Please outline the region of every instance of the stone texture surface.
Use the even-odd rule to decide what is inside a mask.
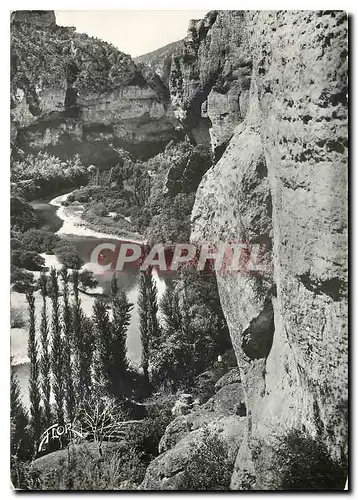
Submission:
[[[66,42],[57,33],[53,26],[55,22],[54,11],[17,11],[12,13],[13,29],[17,39],[26,44],[26,37],[33,33],[36,42],[36,31],[41,30],[49,39],[54,53],[60,52],[66,43],[71,56],[62,56],[63,75],[56,80],[49,82],[37,74],[36,67],[39,63],[36,57],[27,61],[35,69],[29,81],[14,80],[11,91],[12,142],[26,152],[46,150],[65,160],[74,154],[78,153],[86,165],[95,164],[101,166],[115,165],[118,155],[116,149],[121,148],[127,150],[137,157],[147,159],[162,151],[168,142],[182,138],[182,127],[175,117],[170,101],[169,90],[159,76],[145,68],[141,72],[130,57],[118,51],[117,59],[121,60],[117,83],[94,91],[90,83],[86,85],[77,80],[78,67],[84,64],[79,55],[74,28],[60,28],[67,31]],[[12,61],[14,75],[20,60],[13,55]],[[26,31],[21,30],[21,24],[29,25]],[[94,50],[99,51],[97,44]]]
[[[238,383],[241,383],[241,379],[240,372],[238,368],[234,368],[229,371],[218,380],[215,385],[215,389],[216,393],[218,391],[225,386]]]
[[[218,277],[220,298],[230,331],[240,374],[234,373],[216,384],[216,394],[203,405],[190,407],[187,414],[178,416],[167,429],[160,443],[161,454],[149,465],[142,489],[179,489],[191,442],[200,442],[203,425],[209,425],[222,433],[236,457],[231,489],[268,489],[270,484],[270,459],[258,463],[252,452],[257,441],[269,452],[274,437],[294,428],[304,429],[325,441],[332,455],[345,457],[347,453],[347,52],[347,18],[345,13],[328,11],[212,11],[202,20],[190,22],[187,38],[178,45],[170,63],[168,57],[161,67],[169,83],[170,101],[165,84],[152,73],[144,71],[140,84],[129,79],[124,85],[105,94],[82,93],[78,98],[82,119],[65,115],[66,82],[59,82],[57,88],[37,88],[38,114],[34,115],[24,95],[19,92],[14,96],[12,140],[26,149],[46,148],[61,156],[78,152],[91,163],[95,154],[109,162],[115,161],[115,147],[125,144],[139,155],[150,155],[168,141],[179,136],[177,119],[197,144],[211,145],[217,163],[205,174],[198,189],[192,216],[192,240],[196,242],[250,242],[261,245],[264,266],[252,272]]]
[[[242,11],[212,11],[206,15],[203,20],[193,21],[189,25],[188,35],[173,57],[169,83],[173,105],[176,115],[191,134],[197,143],[211,144],[213,150],[220,154],[220,148],[228,142],[232,136],[235,126],[243,120],[247,112],[248,96],[250,84],[252,62],[249,52],[249,45],[246,39],[246,32],[242,25],[246,21]]]
[[[183,471],[189,460],[191,447],[196,444],[200,444],[203,437],[203,427],[206,426],[221,437],[227,444],[230,458],[235,458],[243,438],[246,426],[246,418],[237,413],[239,403],[244,404],[244,395],[241,383],[237,381],[237,374],[236,369],[232,369],[226,376],[226,382],[222,379],[222,385],[215,395],[202,405],[193,405],[190,412],[176,417],[168,426],[159,444],[160,455],[152,461],[147,470],[141,489],[156,489],[163,490],[178,489],[182,488]]]
[[[101,164],[116,157],[115,148],[124,148],[140,158],[148,158],[162,150],[169,141],[176,140],[180,135],[172,109],[158,97],[156,91],[149,86],[143,87],[128,85],[101,94],[95,93],[81,93],[77,101],[79,114],[72,116],[64,108],[66,89],[47,89],[39,93],[38,97],[42,112],[35,117],[29,112],[25,96],[12,111],[12,119],[18,130],[19,145],[25,150],[49,150],[62,158],[78,152],[86,164]]]
[[[248,411],[246,435],[240,447],[232,480],[232,489],[246,489],[248,478],[255,489],[268,488],[269,471],[256,463],[251,451],[254,440],[259,439],[269,447],[273,437],[294,428],[306,429],[312,436],[320,435],[334,456],[346,456],[347,450],[347,103],[347,18],[344,12],[289,11],[263,12],[220,13],[200,43],[201,68],[212,65],[212,41],[223,36],[223,20],[228,18],[240,34],[234,43],[229,43],[225,57],[242,52],[250,56],[252,67],[245,119],[236,126],[233,137],[218,163],[206,173],[198,189],[192,216],[194,241],[253,240],[261,243],[272,261],[272,271],[263,277],[253,275],[218,276],[220,296],[237,356]],[[182,106],[184,121],[194,103],[185,100],[183,91],[176,105]],[[197,89],[199,80],[195,73],[192,85]],[[266,348],[260,353],[256,348],[266,342]],[[209,134],[215,136],[215,119]],[[189,89],[189,74],[184,88]],[[230,89],[237,85],[230,81]]]

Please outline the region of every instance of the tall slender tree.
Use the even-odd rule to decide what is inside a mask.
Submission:
[[[63,354],[64,382],[65,405],[67,417],[71,422],[73,420],[75,412],[75,394],[73,378],[73,371],[71,354],[73,349],[72,333],[71,310],[69,300],[69,285],[68,287],[69,278],[67,269],[63,267],[60,272],[63,284],[63,297],[62,320],[62,325],[64,337],[63,342],[64,349]]]
[[[24,477],[24,469],[22,465],[23,462],[31,459],[32,452],[28,432],[28,415],[22,403],[19,383],[11,367],[11,382],[10,405],[10,418],[11,440],[11,455],[10,459],[11,477],[12,483],[14,487],[20,489],[23,487]]]
[[[36,321],[35,314],[35,301],[32,290],[27,292],[26,296],[29,308],[29,323],[28,346],[28,355],[30,362],[29,390],[30,408],[30,433],[35,449],[37,441],[41,434],[41,419],[42,415],[41,408],[40,379],[38,353],[38,347],[35,332],[35,325]]]
[[[44,427],[47,428],[50,426],[52,417],[51,412],[51,405],[50,401],[51,393],[51,380],[50,376],[51,368],[49,348],[49,331],[47,311],[47,278],[45,274],[41,273],[39,281],[41,295],[42,297],[42,307],[40,331],[41,335],[40,339],[41,343],[41,357],[40,361],[41,379],[41,392],[44,410],[43,413]]]
[[[72,279],[74,298],[71,309],[72,313],[72,334],[73,350],[74,354],[73,359],[73,369],[75,384],[76,404],[78,405],[89,392],[91,388],[91,372],[93,348],[92,326],[90,322],[85,316],[82,309],[81,301],[79,295],[79,273],[75,269],[72,274]]]
[[[111,291],[111,297],[112,299],[117,296],[119,290],[118,285],[116,273],[113,273],[113,274],[110,285]]]
[[[148,380],[148,368],[151,355],[152,352],[159,347],[160,343],[161,331],[157,316],[158,311],[157,292],[157,288],[150,268],[146,271],[141,271],[140,276],[139,297],[138,301],[140,324],[140,333],[142,345],[142,367],[144,375]]]
[[[149,342],[150,336],[148,307],[148,299],[146,279],[146,273],[141,271],[140,276],[139,288],[138,307],[139,312],[140,334],[141,342],[142,346],[141,359],[141,365],[145,379],[149,382],[149,375],[148,371],[149,365]]]
[[[10,412],[11,434],[11,455],[20,460],[27,460],[29,457],[29,445],[27,432],[28,420],[28,416],[22,402],[19,382],[14,373],[14,371],[11,367],[11,373]]]
[[[182,315],[181,317],[179,298],[177,291],[175,290],[174,283],[172,282],[167,285],[167,286],[161,301],[160,302],[160,309],[164,319],[166,328],[168,334],[171,335],[176,332],[179,332],[181,327],[182,321]]]
[[[161,331],[158,319],[158,310],[157,287],[155,281],[150,268],[146,274],[147,297],[149,326],[149,335],[150,343],[149,345],[150,349],[158,348],[160,343]]]
[[[111,351],[112,343],[112,327],[105,302],[101,298],[97,298],[93,307],[93,319],[95,327],[95,347],[94,377],[96,388],[103,390],[110,391],[111,382],[111,361],[112,355]]]
[[[184,282],[184,286],[182,295],[181,318],[180,322],[181,326],[181,330],[185,340],[189,343],[193,343],[194,339],[193,338],[193,334],[191,324],[191,320],[190,307],[188,299],[187,288]]]
[[[129,302],[125,293],[122,289],[112,300],[113,317],[112,328],[111,353],[111,377],[113,386],[118,388],[120,392],[122,391],[128,367],[127,352],[126,342],[127,338],[127,333],[131,318],[131,312],[133,308],[133,304]]]
[[[64,348],[60,321],[59,300],[59,293],[58,276],[55,269],[51,268],[50,274],[51,288],[52,316],[52,322],[51,326],[52,332],[52,340],[51,361],[53,381],[53,390],[55,402],[55,407],[58,422],[61,426],[64,422],[64,373],[63,358]]]

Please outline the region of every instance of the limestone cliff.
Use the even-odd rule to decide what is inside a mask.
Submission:
[[[169,79],[171,68],[173,55],[178,51],[182,42],[181,40],[167,44],[167,45],[156,50],[139,56],[133,59],[137,65],[141,65],[149,67],[153,72],[159,75],[163,82],[167,83]]]
[[[181,60],[178,66],[182,80],[174,96],[177,113],[184,121],[210,119],[209,130],[213,147],[224,140],[217,131],[218,115],[224,111],[225,140],[233,136],[221,158],[205,175],[198,189],[192,216],[192,241],[239,240],[261,241],[272,255],[273,279],[242,276],[217,276],[221,302],[228,323],[240,370],[248,413],[245,437],[239,449],[231,486],[234,490],[243,488],[249,477],[252,489],[267,489],[272,482],[271,456],[276,438],[294,427],[324,441],[333,456],[347,457],[347,103],[347,15],[343,12],[294,11],[263,12],[220,12],[212,15],[193,28],[192,59],[194,66],[190,75],[189,63]],[[215,90],[216,79],[220,79],[221,93]],[[230,108],[229,103],[236,101],[236,109]],[[225,50],[219,50],[221,39]]]
[[[85,164],[114,165],[118,157],[117,148],[124,148],[140,158],[148,158],[161,151],[170,140],[181,138],[180,126],[174,116],[167,89],[159,77],[142,73],[130,57],[109,44],[82,34],[75,33],[75,29],[56,26],[54,13],[50,11],[17,11],[12,14],[11,37],[11,96],[12,143],[27,152],[46,150],[64,159],[78,152]]]
[[[203,19],[191,22],[186,40],[160,53],[150,69],[135,64],[130,57],[105,44],[53,25],[51,15],[42,16],[41,26],[22,13],[13,17],[12,88],[12,143],[28,152],[46,148],[61,158],[79,153],[86,164],[111,165],[118,160],[117,148],[124,148],[141,157],[150,157],[172,139],[180,137],[180,126],[197,145],[211,145],[216,163],[206,172],[209,162],[189,162],[168,170],[165,186],[170,191],[200,181],[192,214],[192,240],[196,242],[215,241],[249,241],[263,245],[272,270],[263,276],[217,276],[220,298],[230,332],[241,376],[232,383],[227,381],[207,403],[174,420],[161,440],[160,455],[150,464],[142,487],[157,489],[180,487],[180,477],[191,443],[200,441],[203,424],[211,425],[225,436],[236,459],[231,482],[231,489],[270,489],[277,479],[277,472],[271,466],[279,437],[296,428],[325,443],[332,457],[347,461],[347,305],[347,15],[337,11],[212,11]],[[237,406],[246,408],[244,414],[237,413]],[[151,61],[143,56],[141,63]]]
[[[174,110],[176,115],[191,134],[197,143],[210,144],[219,157],[223,148],[232,137],[235,126],[245,118],[247,110],[252,66],[252,62],[243,12],[239,11],[212,11],[206,15],[204,19],[191,22],[188,31],[188,35],[173,58],[169,83]]]

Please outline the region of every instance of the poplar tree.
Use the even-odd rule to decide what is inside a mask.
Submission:
[[[73,348],[72,333],[71,310],[69,300],[69,285],[68,287],[69,278],[67,269],[63,267],[60,272],[63,284],[63,297],[62,320],[62,324],[64,337],[63,342],[64,350],[63,354],[64,376],[64,381],[65,403],[67,417],[71,422],[74,418],[75,406],[75,397],[73,377],[73,371],[71,355]]]
[[[182,317],[180,311],[180,306],[178,293],[175,289],[174,285],[171,281],[167,286],[163,296],[160,303],[160,309],[164,319],[166,328],[169,336],[180,331],[182,323]]]
[[[11,369],[11,381],[10,404],[10,419],[11,445],[10,449],[11,455],[10,460],[11,478],[13,486],[19,489],[23,488],[24,479],[24,471],[23,462],[31,459],[32,452],[29,440],[28,429],[28,415],[22,403],[21,397],[20,386],[12,368]]]
[[[28,422],[28,416],[22,402],[19,382],[14,373],[14,371],[11,367],[10,410],[11,438],[11,455],[17,459],[22,460],[27,460],[29,456],[27,428]]]
[[[121,390],[123,386],[124,381],[128,367],[127,352],[126,342],[127,338],[127,333],[131,318],[131,312],[133,308],[133,304],[129,302],[125,293],[122,289],[112,300],[113,317],[112,328],[111,353],[111,373],[112,383]]]
[[[113,273],[113,274],[110,285],[111,291],[111,297],[112,299],[117,296],[119,290],[118,285],[116,274],[117,273]]]
[[[140,333],[141,342],[142,346],[141,359],[141,365],[145,379],[149,381],[148,367],[149,367],[149,330],[148,298],[146,280],[146,276],[145,272],[141,272],[140,275],[139,287],[138,308],[139,313]]]
[[[154,279],[149,268],[148,271],[145,275],[147,290],[148,319],[149,333],[149,346],[150,350],[158,348],[160,343],[161,331],[159,324],[157,315],[158,315],[157,287]]]
[[[95,349],[94,372],[94,376],[95,384],[97,389],[109,390],[111,385],[111,356],[112,331],[111,324],[105,302],[100,298],[96,298],[93,308],[93,318],[95,330]]]
[[[140,333],[142,345],[142,365],[143,373],[148,381],[148,372],[149,362],[153,351],[159,347],[160,343],[161,332],[157,316],[158,311],[157,292],[157,288],[150,268],[146,271],[141,271],[140,276],[139,297],[138,301],[140,324]]]
[[[58,276],[55,269],[51,268],[50,274],[51,288],[52,316],[52,340],[51,361],[53,381],[53,389],[57,419],[59,425],[63,425],[64,421],[64,371],[63,360],[64,348],[60,322],[59,305],[59,293]]]
[[[73,368],[75,383],[76,404],[78,405],[89,392],[91,388],[91,372],[93,348],[93,339],[90,322],[85,316],[82,309],[81,301],[79,297],[79,274],[77,270],[72,271],[72,279],[74,298],[72,305],[72,337],[74,357],[73,364]]]
[[[28,346],[28,355],[30,362],[29,389],[30,409],[30,433],[35,448],[42,431],[41,426],[41,420],[42,414],[41,410],[40,379],[38,353],[38,347],[35,334],[35,302],[32,290],[28,291],[26,295],[29,308],[29,323]]]
[[[51,380],[50,376],[51,368],[49,348],[49,330],[47,312],[47,304],[46,300],[47,296],[47,278],[45,274],[41,273],[39,281],[41,295],[42,297],[42,306],[40,330],[41,352],[40,366],[41,374],[41,391],[44,410],[43,414],[44,426],[47,429],[51,424],[51,406],[50,402],[51,390]]]

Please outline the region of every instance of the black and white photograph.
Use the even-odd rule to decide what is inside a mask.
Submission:
[[[198,492],[343,491],[348,489],[349,450],[348,289],[348,12],[341,10],[183,10],[124,10],[98,10],[92,10],[9,10],[10,80],[10,172],[8,185],[10,208],[10,249],[10,352],[6,357],[9,373],[6,383],[10,414],[9,480],[9,491],[179,491]]]

